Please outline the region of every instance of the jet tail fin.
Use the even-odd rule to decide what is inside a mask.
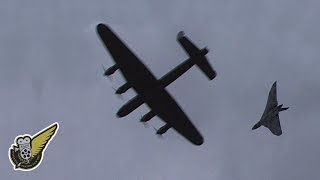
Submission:
[[[282,111],[284,111],[290,108],[288,107],[281,107],[284,105],[282,104],[277,107],[279,112]]]

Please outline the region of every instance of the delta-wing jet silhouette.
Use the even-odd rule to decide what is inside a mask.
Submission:
[[[283,104],[282,104],[278,106],[277,95],[277,89],[276,91],[277,86],[277,82],[275,81],[272,86],[269,93],[267,102],[266,107],[262,116],[259,122],[253,126],[252,130],[259,128],[260,126],[264,126],[270,130],[274,135],[279,136],[282,134],[281,124],[280,123],[279,116],[279,112],[282,111],[286,110],[290,107],[286,107],[282,108]]]
[[[207,60],[205,56],[208,52],[208,48],[199,49],[186,37],[182,31],[178,33],[177,40],[188,53],[190,57],[164,76],[159,79],[156,78],[138,58],[117,36],[107,25],[101,24],[97,24],[97,33],[108,51],[115,61],[115,64],[104,72],[105,77],[113,74],[116,70],[120,69],[127,82],[116,91],[116,94],[122,94],[132,87],[137,94],[137,95],[121,107],[117,113],[117,117],[124,117],[140,106],[145,102],[152,110],[142,117],[140,121],[143,122],[147,122],[155,116],[160,117],[166,124],[156,131],[157,134],[162,134],[172,127],[175,130],[195,145],[201,145],[204,141],[202,136],[173,98],[166,90],[165,88],[188,70],[195,64],[201,69],[210,81],[216,77],[216,73]]]

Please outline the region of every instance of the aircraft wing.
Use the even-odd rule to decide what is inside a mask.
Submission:
[[[155,114],[179,133],[191,142],[196,145],[201,145],[204,141],[202,136],[183,111],[169,93],[164,89],[160,89],[157,93],[156,91],[156,96],[153,98],[147,101],[146,102]]]
[[[282,132],[281,126],[279,118],[279,114],[276,115],[276,116],[271,119],[272,120],[266,121],[267,122],[263,125],[266,127],[275,135],[279,136],[283,133]]]
[[[157,82],[156,78],[146,67],[132,51],[126,46],[108,26],[104,24],[97,24],[97,32],[104,45],[121,71],[124,77],[133,89],[137,91],[140,94],[155,86]]]
[[[264,113],[264,114],[266,113],[277,106],[278,105],[277,96],[277,82],[275,81],[272,86],[269,92],[267,103]]]

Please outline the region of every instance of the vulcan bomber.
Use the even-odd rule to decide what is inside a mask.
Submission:
[[[267,103],[263,114],[259,122],[254,125],[252,129],[253,131],[261,126],[264,126],[270,130],[274,135],[279,136],[282,134],[281,124],[280,123],[279,116],[279,112],[287,110],[290,107],[283,107],[283,104],[278,105],[277,96],[277,89],[276,91],[277,85],[277,81],[275,81],[272,86],[269,92]]]

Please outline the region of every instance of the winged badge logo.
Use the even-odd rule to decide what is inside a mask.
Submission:
[[[56,122],[39,132],[32,136],[28,134],[22,135],[17,136],[15,139],[15,144],[12,144],[8,152],[9,158],[11,162],[14,167],[14,170],[29,171],[33,170],[38,167],[41,163],[43,158],[44,152],[46,149],[48,145],[55,135],[59,128],[59,124]]]

